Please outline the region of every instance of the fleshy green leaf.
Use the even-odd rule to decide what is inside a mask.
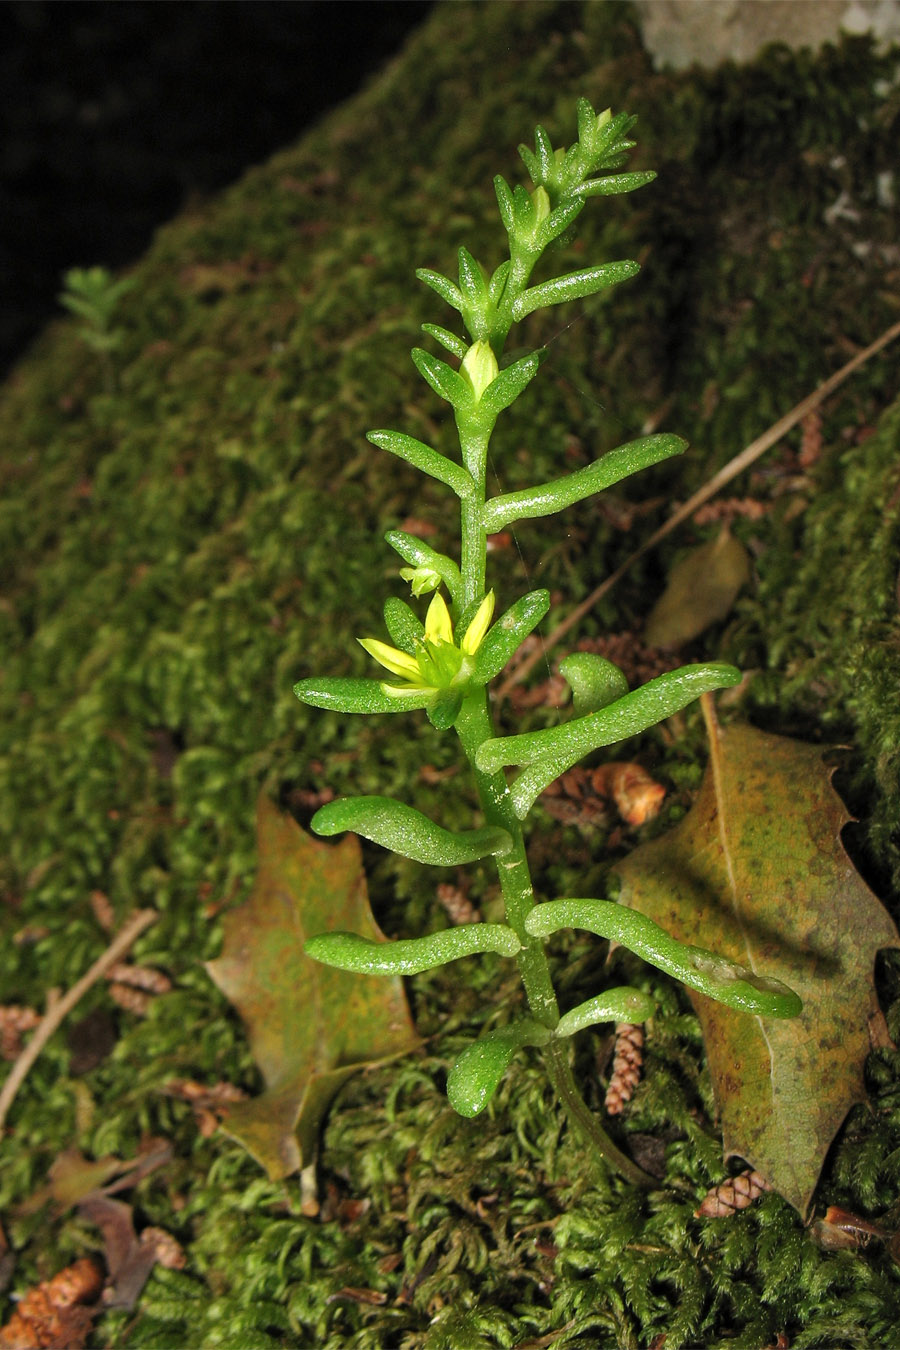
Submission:
[[[542,179],[546,180],[552,168],[554,156],[553,146],[549,136],[543,126],[538,125],[535,130],[535,142],[537,159]]]
[[[402,712],[425,707],[433,696],[433,692],[423,692],[421,696],[415,695],[399,700],[383,693],[381,681],[367,678],[313,677],[299,681],[292,689],[299,700],[307,705],[343,713],[365,714]]]
[[[629,691],[628,683],[622,671],[612,662],[597,654],[586,652],[577,652],[571,654],[559,662],[559,670],[572,690],[575,716],[582,716],[605,707],[625,696]]]
[[[440,359],[432,356],[420,348],[414,348],[411,353],[413,362],[421,375],[436,393],[458,410],[465,410],[470,408],[474,400],[473,389],[460,374]]]
[[[367,439],[373,444],[399,457],[430,476],[448,485],[461,498],[470,498],[474,495],[475,485],[471,476],[466,469],[424,443],[404,433],[388,430],[375,430],[367,433]]]
[[[588,296],[637,274],[640,269],[638,263],[626,260],[601,265],[567,274],[527,289],[517,298],[513,306],[513,319],[520,320],[538,308]]]
[[[645,1021],[652,1016],[655,1009],[655,1002],[650,996],[633,987],[622,986],[604,992],[580,1004],[561,1017],[554,1031],[555,1037],[567,1037],[589,1026],[611,1021],[637,1024]]]
[[[618,943],[691,988],[741,1011],[762,1017],[795,1018],[803,1008],[800,998],[780,980],[768,978],[703,948],[679,942],[646,916],[610,901],[594,899],[563,899],[538,905],[527,916],[524,927],[532,937],[546,937],[563,928],[583,929]]]
[[[518,146],[518,152],[531,178],[533,183],[538,184],[541,179],[541,166],[538,157],[523,143]]]
[[[479,1114],[489,1102],[515,1054],[525,1046],[546,1044],[551,1034],[546,1027],[531,1019],[524,1019],[485,1034],[463,1051],[456,1061],[448,1076],[447,1095],[452,1107],[462,1116],[472,1118]]]
[[[441,326],[430,323],[423,323],[420,329],[431,336],[461,361],[465,357],[468,350],[468,345],[465,341]]]
[[[495,497],[486,503],[485,518],[487,532],[494,533],[516,520],[551,514],[610,486],[633,473],[662,461],[685,450],[688,442],[667,432],[641,438],[614,449],[580,470],[546,484]]]
[[[510,764],[529,765],[517,778],[511,790],[511,798],[516,815],[522,820],[540,794],[549,784],[594,749],[617,742],[647,729],[688,705],[703,693],[738,683],[742,675],[735,667],[721,662],[683,667],[660,676],[598,711],[573,720],[562,726],[519,735],[485,741],[477,752],[476,763],[480,771],[490,773]]]
[[[454,866],[505,853],[512,843],[507,831],[494,827],[485,827],[455,833],[437,825],[416,809],[390,798],[378,796],[361,796],[334,800],[321,807],[312,818],[311,827],[316,834],[329,836],[349,830],[415,861],[443,866]]]
[[[521,950],[521,944],[511,928],[504,924],[474,923],[417,938],[390,942],[373,941],[351,932],[330,932],[309,939],[305,945],[306,955],[319,962],[341,970],[364,974],[410,976],[473,954],[489,952],[512,958]]]
[[[394,644],[402,651],[414,657],[418,646],[424,639],[424,626],[410,606],[399,598],[391,597],[385,603],[383,612],[386,628]]]
[[[418,268],[415,273],[416,277],[429,286],[452,307],[461,313],[464,303],[462,294],[457,286],[448,278],[432,269]]]
[[[480,266],[477,261],[465,247],[460,247],[459,252],[459,279],[461,292],[470,302],[481,303],[487,296],[487,289],[485,279]]]
[[[515,215],[513,194],[511,188],[501,174],[494,177],[494,185],[497,198],[499,211],[502,223],[508,234],[513,233],[515,226]],[[508,261],[504,266],[508,269]],[[493,278],[496,279],[496,271]]]
[[[653,171],[635,171],[616,175],[611,175],[598,179],[589,180],[573,188],[572,195],[585,199],[591,197],[615,195],[632,191],[652,182],[658,175]]]
[[[540,242],[544,248],[566,231],[580,213],[584,204],[576,199],[569,199],[559,205],[541,225],[540,234]]]
[[[489,629],[476,653],[473,675],[473,681],[480,684],[487,684],[499,674],[523,641],[533,630],[548,611],[550,603],[550,593],[544,589],[531,592],[520,598]]]
[[[448,689],[443,691],[427,706],[426,713],[428,719],[435,728],[440,731],[447,731],[454,725],[461,709],[463,698],[462,690]]]
[[[448,589],[454,604],[458,605],[462,592],[462,584],[460,572],[456,563],[446,555],[439,553],[415,536],[399,530],[390,530],[385,533],[385,540],[407,563],[414,567],[426,567],[438,574]]]
[[[515,401],[535,375],[547,354],[546,348],[542,348],[516,361],[501,371],[484,392],[478,406],[496,417],[504,409]]]
[[[506,260],[495,269],[490,281],[488,291],[490,301],[496,308],[499,304],[504,291],[510,268],[510,260]]]
[[[530,194],[522,184],[516,184],[513,193],[516,233],[519,240],[530,235],[535,223],[535,213],[534,204]]]
[[[579,142],[585,145],[589,145],[597,129],[597,114],[588,99],[582,96],[577,100],[576,111]]]

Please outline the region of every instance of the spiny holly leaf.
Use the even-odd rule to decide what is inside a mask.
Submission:
[[[863,1068],[869,1045],[869,1022],[880,1017],[872,979],[877,950],[900,945],[894,923],[851,865],[839,835],[850,818],[832,787],[821,748],[762,733],[744,724],[720,729],[708,698],[703,699],[712,751],[700,793],[690,813],[666,836],[638,848],[616,869],[623,883],[621,901],[647,915],[683,941],[702,946],[784,981],[800,995],[805,1006],[799,1018],[784,1021],[760,1020],[691,993],[702,1025],[727,1156],[741,1156],[805,1216],[828,1148],[852,1104],[865,1099]]]
[[[314,840],[262,795],[257,807],[259,867],[253,891],[246,903],[226,917],[223,956],[206,964],[209,975],[239,1011],[247,1027],[252,1051],[267,1086],[263,1095],[230,1107],[223,1128],[246,1147],[274,1180],[289,1175],[314,1161],[319,1125],[333,1097],[346,1078],[366,1064],[409,1052],[417,1043],[400,979],[366,979],[321,965],[302,954],[305,938],[331,929],[351,930],[373,939],[383,938],[370,912],[358,840],[350,834],[334,847]]]

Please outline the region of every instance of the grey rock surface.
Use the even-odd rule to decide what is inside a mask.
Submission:
[[[634,0],[640,17],[644,40],[656,66],[684,69],[695,63],[712,67],[729,58],[739,62],[751,60],[767,43],[780,42],[795,48],[806,46],[816,48],[828,41],[837,40],[842,32],[857,34],[871,32],[881,45],[900,41],[900,0]]]

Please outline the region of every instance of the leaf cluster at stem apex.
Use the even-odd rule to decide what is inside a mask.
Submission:
[[[649,183],[656,175],[651,172],[614,173],[634,143],[626,138],[635,119],[625,114],[612,115],[609,110],[597,115],[585,98],[578,102],[578,140],[569,150],[554,150],[545,129],[537,127],[534,152],[520,145],[520,153],[534,185],[531,191],[520,185],[512,188],[501,175],[494,180],[499,211],[509,244],[509,257],[489,273],[465,247],[459,248],[457,281],[429,268],[419,268],[416,274],[459,314],[471,341],[435,324],[424,324],[424,330],[461,362],[459,372],[421,349],[414,350],[413,359],[423,379],[461,415],[474,419],[489,430],[499,412],[510,404],[535,374],[543,354],[537,351],[501,370],[499,362],[512,324],[539,308],[589,296],[638,273],[638,263],[628,260],[605,263],[560,275],[532,287],[528,284],[535,264],[551,244],[567,238],[588,197],[624,193]]]

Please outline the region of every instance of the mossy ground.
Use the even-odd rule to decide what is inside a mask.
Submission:
[[[594,504],[523,528],[494,571],[501,598],[525,590],[521,567],[563,601],[581,599],[667,511],[896,317],[898,275],[895,161],[900,105],[896,63],[858,39],[813,57],[773,49],[748,69],[654,75],[625,6],[545,3],[441,7],[376,84],[228,194],[161,231],[124,302],[112,387],[70,323],[51,330],[0,393],[4,481],[0,805],[5,838],[2,999],[41,1006],[50,987],[69,987],[105,945],[89,896],[101,889],[120,915],[149,904],[162,915],[136,949],[175,980],[144,1021],[111,1010],[100,988],[81,1007],[116,1017],[115,1048],[79,1076],[65,1034],[50,1043],[18,1096],[4,1143],[0,1206],[16,1254],[15,1292],[98,1244],[97,1232],[72,1218],[18,1213],[64,1146],[130,1157],[146,1133],[171,1138],[177,1159],[134,1192],[138,1219],[173,1231],[188,1252],[184,1272],[155,1271],[135,1312],[104,1315],[92,1344],[142,1347],[603,1347],[735,1347],[888,1346],[900,1313],[900,1273],[884,1250],[822,1252],[777,1195],[729,1221],[695,1221],[697,1199],[724,1174],[696,1023],[678,989],[643,973],[660,1000],[644,1081],[622,1127],[626,1146],[665,1158],[666,1188],[644,1195],[595,1169],[565,1125],[535,1060],[512,1069],[485,1120],[460,1121],[441,1091],[451,1055],[517,991],[499,961],[475,960],[407,984],[425,1052],[351,1080],[331,1110],[321,1149],[322,1215],[302,1217],[295,1184],[273,1185],[234,1143],[201,1138],[190,1110],[162,1091],[173,1076],[259,1087],[241,1027],[202,969],[221,944],[216,913],[246,896],[254,871],[253,802],[262,787],[288,806],[316,788],[404,796],[450,825],[471,823],[465,788],[420,768],[452,769],[452,746],[420,720],[337,718],[300,707],[290,687],[302,674],[364,671],[352,635],[380,631],[380,606],[397,581],[381,532],[413,515],[448,549],[456,536],[442,489],[364,445],[366,428],[390,425],[445,445],[448,423],[407,360],[421,320],[444,321],[438,302],[410,279],[416,264],[451,270],[459,242],[492,265],[499,255],[491,176],[516,177],[515,145],[541,120],[558,142],[572,138],[576,97],[640,114],[635,165],[661,171],[651,189],[585,211],[580,259],[643,258],[642,276],[598,302],[530,321],[526,340],[551,338],[553,360],[497,437],[493,463],[505,491],[553,476],[657,421],[693,440],[690,456],[625,484],[617,500],[649,507],[626,532]],[[768,729],[851,745],[845,786],[857,815],[856,860],[894,908],[899,896],[898,801],[900,637],[895,589],[900,495],[896,354],[871,361],[824,410],[822,458],[801,471],[794,435],[736,487],[767,504],[764,517],[738,524],[756,571],[730,620],[686,654],[727,656],[756,671],[741,709]],[[870,1060],[871,1108],[854,1111],[826,1166],[820,1196],[864,1215],[895,1218],[900,1156],[900,1058],[883,1049]],[[442,922],[432,873],[370,850],[372,904],[386,932],[411,934]],[[548,896],[600,875],[604,840],[538,820],[538,887]],[[668,561],[705,531],[684,529],[602,604],[579,634],[631,629],[648,610]],[[640,755],[673,785],[669,820],[684,808],[704,755],[698,720],[689,715],[675,744],[648,735]],[[588,942],[556,948],[566,1000],[594,992],[599,955]],[[888,959],[879,977],[890,1030],[900,1035],[900,966]],[[576,1067],[597,1104],[596,1040],[582,1036]],[[474,869],[473,896],[490,907],[489,876]]]

